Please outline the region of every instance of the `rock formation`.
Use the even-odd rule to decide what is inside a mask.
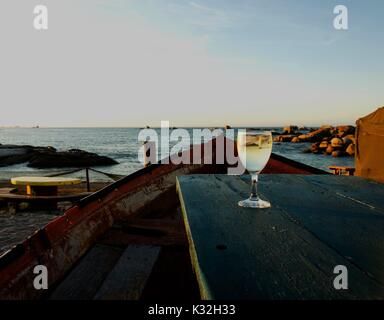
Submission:
[[[117,164],[116,161],[108,157],[98,155],[94,153],[90,153],[82,150],[74,149],[66,151],[62,151],[58,152],[54,147],[38,147],[28,146],[6,145],[0,145],[0,166],[5,166],[23,163],[28,163],[28,167],[39,168],[51,168],[74,167],[79,167],[100,166]]]
[[[310,131],[306,133],[302,134],[296,131],[297,130],[295,126],[288,126],[283,129],[283,134],[279,135],[274,138],[274,142],[290,142],[294,143],[307,142],[313,142],[310,148],[304,151],[306,153],[322,154],[331,155],[335,157],[346,156],[354,156],[355,152],[355,126],[343,125],[335,127],[325,125],[316,130]]]

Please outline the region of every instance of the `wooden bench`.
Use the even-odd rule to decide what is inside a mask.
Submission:
[[[141,245],[128,245],[125,250],[114,247],[98,244],[90,250],[80,262],[58,286],[53,292],[49,298],[53,300],[88,300],[92,299],[103,300],[113,299],[120,300],[134,300],[139,299],[149,277],[160,252],[160,247]]]
[[[0,188],[0,196],[5,195],[12,194],[16,192],[17,192],[17,188]]]
[[[122,249],[110,247],[111,246],[95,245],[82,259],[79,263],[57,287],[50,296],[50,299],[55,300],[92,300],[106,277],[118,260],[123,251]]]
[[[94,299],[99,300],[137,300],[139,299],[160,252],[160,247],[148,246],[130,245],[124,252],[117,263],[109,274],[96,294]]]
[[[70,202],[82,199],[92,194],[92,192],[86,192],[70,195],[47,196],[33,196],[23,195],[12,193],[1,193],[0,191],[0,200],[6,201],[9,202],[14,202],[18,203],[23,202],[30,203],[39,202],[43,203],[44,202],[48,202],[52,203],[63,202],[67,201]]]
[[[178,221],[169,219],[132,219],[132,221],[128,220],[113,226],[97,241],[101,244],[122,247],[132,244],[140,244],[145,243],[146,245],[161,246],[175,246],[188,248],[188,241],[185,232],[184,224],[182,220]]]

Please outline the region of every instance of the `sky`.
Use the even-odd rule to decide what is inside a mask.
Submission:
[[[193,0],[2,0],[0,6],[0,126],[99,127],[127,127],[160,126],[161,120],[168,120],[172,126],[222,127],[226,124],[234,126],[282,126],[292,124],[314,126],[325,124],[354,124],[357,119],[384,105],[384,1],[380,0]],[[33,8],[40,3],[48,7],[48,31],[38,31],[33,28]],[[348,9],[348,30],[337,30],[333,27],[334,7],[343,3]]]

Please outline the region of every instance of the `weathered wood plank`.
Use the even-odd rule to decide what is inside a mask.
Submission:
[[[130,245],[124,252],[115,266],[105,280],[95,296],[95,299],[100,300],[135,300],[139,299],[144,288],[147,280],[158,257],[160,252],[160,247],[150,246],[142,246]]]
[[[0,199],[2,200],[17,202],[26,202],[30,203],[31,202],[48,201],[56,202],[73,201],[78,200],[90,195],[92,193],[88,192],[84,192],[82,193],[81,193],[70,195],[45,196],[41,196],[25,195],[10,193],[0,193]]]
[[[88,300],[92,299],[108,274],[116,263],[124,250],[101,245],[97,245],[91,249],[80,262],[58,286],[53,292],[49,298],[53,300]]]
[[[332,193],[336,193],[340,196],[350,198],[350,200],[364,204],[368,207],[374,208],[384,213],[384,185],[377,182],[364,179],[360,177],[352,176],[330,176],[326,178],[318,175],[310,175],[302,178],[309,182],[329,191]]]
[[[0,195],[6,195],[15,193],[17,190],[17,188],[0,188]]]
[[[154,237],[157,232],[159,237],[160,235],[170,233],[181,230],[179,229],[183,227],[183,221],[180,215],[180,218],[174,219],[165,218],[159,219],[148,218],[142,219],[127,219],[114,225],[116,228],[120,228],[126,232],[130,232],[136,230],[140,232],[139,230],[147,230],[150,235],[152,230]]]
[[[188,247],[188,242],[185,233],[180,230],[179,232],[171,233],[161,236],[153,236],[146,234],[130,234],[118,229],[111,229],[103,235],[98,241],[99,244],[109,245],[118,247],[123,248],[131,244],[138,244],[160,246],[173,246]]]
[[[310,231],[291,218],[266,191],[275,186],[272,182],[268,184],[264,182],[271,176],[266,174],[261,181],[261,190],[272,202],[272,209],[263,210],[245,209],[237,206],[238,200],[247,197],[249,192],[249,185],[237,177],[221,175],[195,175],[178,177],[178,191],[181,202],[189,240],[192,260],[198,279],[202,298],[209,299],[354,299],[384,298],[384,287],[353,264],[343,255],[323,242]],[[346,265],[349,271],[350,290],[335,290],[333,286],[334,275],[333,270],[336,265]],[[295,197],[298,207],[302,201],[300,193],[296,193]],[[274,176],[287,188],[284,176]],[[307,215],[312,212],[307,208]],[[344,241],[349,242],[347,237]]]
[[[275,175],[270,177],[263,177],[264,181],[260,182],[260,190],[268,199],[273,199],[274,205],[284,210],[289,217],[308,230],[331,248],[346,258],[382,284],[384,284],[384,255],[380,253],[384,251],[384,216],[381,211],[370,207],[361,202],[357,202],[339,194],[337,184],[332,188],[324,188],[329,177],[304,176],[299,175],[295,176],[290,175],[284,176]],[[382,190],[382,186],[359,178],[353,179],[361,190],[363,195],[368,189],[373,194]],[[315,180],[322,181],[322,188],[312,182]],[[337,177],[342,181],[349,182],[347,177]],[[347,187],[343,186],[342,192],[346,193]],[[334,176],[328,181],[335,181]],[[340,181],[339,185],[343,185]]]
[[[98,240],[98,243],[126,248],[125,247],[131,244],[138,244],[160,246],[178,246],[187,247],[188,243],[185,232],[184,224],[181,218],[181,214],[179,219],[132,219],[121,222],[117,225],[115,225]]]

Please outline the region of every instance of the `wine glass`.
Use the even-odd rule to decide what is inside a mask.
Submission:
[[[250,174],[252,181],[251,193],[249,198],[238,202],[239,206],[253,208],[267,208],[271,207],[270,202],[260,199],[257,192],[258,175],[260,172],[266,165],[270,157],[272,149],[272,134],[268,131],[261,131],[253,129],[239,129],[237,137],[237,148],[240,161]]]

